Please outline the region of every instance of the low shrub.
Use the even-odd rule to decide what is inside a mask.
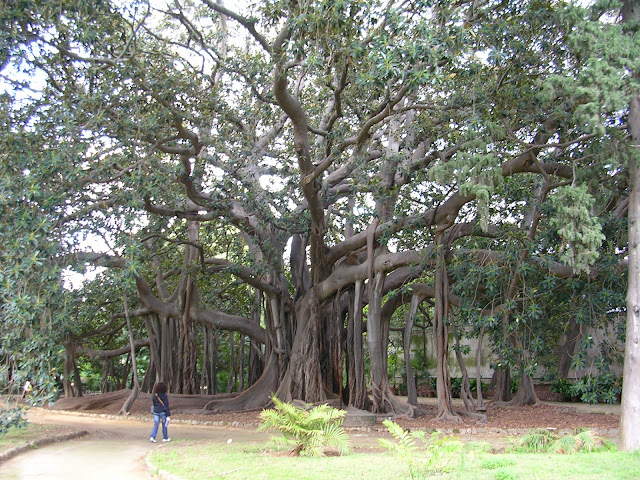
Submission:
[[[557,394],[561,395],[564,401],[569,400],[574,395],[573,390],[573,382],[566,379],[559,379],[550,384],[550,391]]]
[[[598,437],[593,431],[587,430],[578,430],[575,435],[565,435],[561,437],[556,436],[553,432],[543,429],[536,429],[515,440],[514,452],[523,453],[546,453],[569,454],[581,452],[608,451],[615,450],[615,445],[611,442],[601,437]]]
[[[424,430],[412,431],[405,430],[398,424],[390,420],[382,421],[396,441],[381,438],[377,439],[383,446],[406,462],[411,479],[425,478],[425,473],[432,473],[443,472],[448,468],[446,464],[462,447],[462,443],[455,437],[442,436],[437,432],[432,432],[429,438]],[[422,451],[416,441],[422,442],[424,449]]]
[[[572,385],[571,390],[572,395],[579,397],[582,402],[586,403],[595,404],[600,402],[609,403],[618,403],[618,397],[622,391],[622,377],[617,376],[610,371],[597,375],[586,375],[579,379]]]
[[[342,454],[349,453],[349,439],[342,426],[345,411],[336,409],[325,404],[311,408],[300,408],[290,403],[281,402],[275,395],[271,397],[274,404],[274,409],[263,410],[260,415],[264,423],[260,425],[259,430],[275,430],[281,433],[283,437],[274,437],[274,441],[283,444],[293,446],[292,455],[309,456],[319,456],[323,455],[325,447],[334,447]]]

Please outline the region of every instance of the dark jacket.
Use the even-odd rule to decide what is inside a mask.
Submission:
[[[162,393],[158,394],[153,394],[152,398],[153,402],[153,413],[160,413],[165,412],[166,416],[170,416],[169,403],[168,397],[166,393]]]

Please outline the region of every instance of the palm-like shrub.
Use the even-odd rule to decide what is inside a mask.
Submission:
[[[596,436],[594,432],[589,430],[578,431],[575,435],[565,435],[558,438],[551,432],[541,429],[537,429],[531,431],[526,435],[516,441],[515,451],[519,452],[534,453],[543,452],[563,454],[568,454],[582,452],[606,451],[615,449],[615,445],[611,442],[603,438]]]
[[[324,449],[328,447],[336,448],[341,455],[349,452],[349,439],[342,426],[343,419],[345,412],[324,404],[311,408],[309,404],[304,408],[300,408],[290,403],[281,402],[277,397],[271,396],[275,408],[262,411],[260,415],[263,422],[258,429],[263,430],[275,430],[283,435],[279,437],[274,437],[274,441],[283,444],[293,446],[291,455],[298,456],[320,456],[324,454]]]

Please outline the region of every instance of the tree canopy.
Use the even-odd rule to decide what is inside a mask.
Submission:
[[[283,400],[323,401],[334,397],[361,408],[415,415],[417,406],[397,399],[389,387],[386,353],[391,320],[410,326],[422,305],[436,337],[439,417],[454,420],[448,366],[449,332],[486,332],[501,365],[515,369],[521,381],[515,402],[536,401],[530,378],[541,358],[574,326],[610,324],[624,308],[627,214],[630,197],[629,164],[637,152],[629,133],[629,105],[637,89],[640,58],[637,17],[619,21],[622,4],[602,0],[588,6],[552,0],[388,1],[338,0],[250,2],[227,8],[220,0],[115,3],[105,0],[47,2],[7,0],[0,9],[2,104],[1,249],[2,351],[14,371],[40,371],[43,383],[63,361],[67,383],[81,357],[103,360],[130,350],[126,324],[132,316],[132,342],[149,350],[148,382],[163,378],[174,392],[195,393],[214,388],[218,331],[238,332],[247,339],[251,387],[235,398],[210,402],[209,410],[264,407],[273,391]],[[100,269],[96,281],[74,291],[63,286],[68,270]],[[244,354],[244,340],[229,349]]]

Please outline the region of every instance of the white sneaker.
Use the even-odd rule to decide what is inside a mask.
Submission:
[[[152,437],[150,437],[150,442],[155,443],[156,443],[156,439]]]
[[[171,440],[170,438],[166,438],[166,439],[161,440],[164,442],[170,442]]]

